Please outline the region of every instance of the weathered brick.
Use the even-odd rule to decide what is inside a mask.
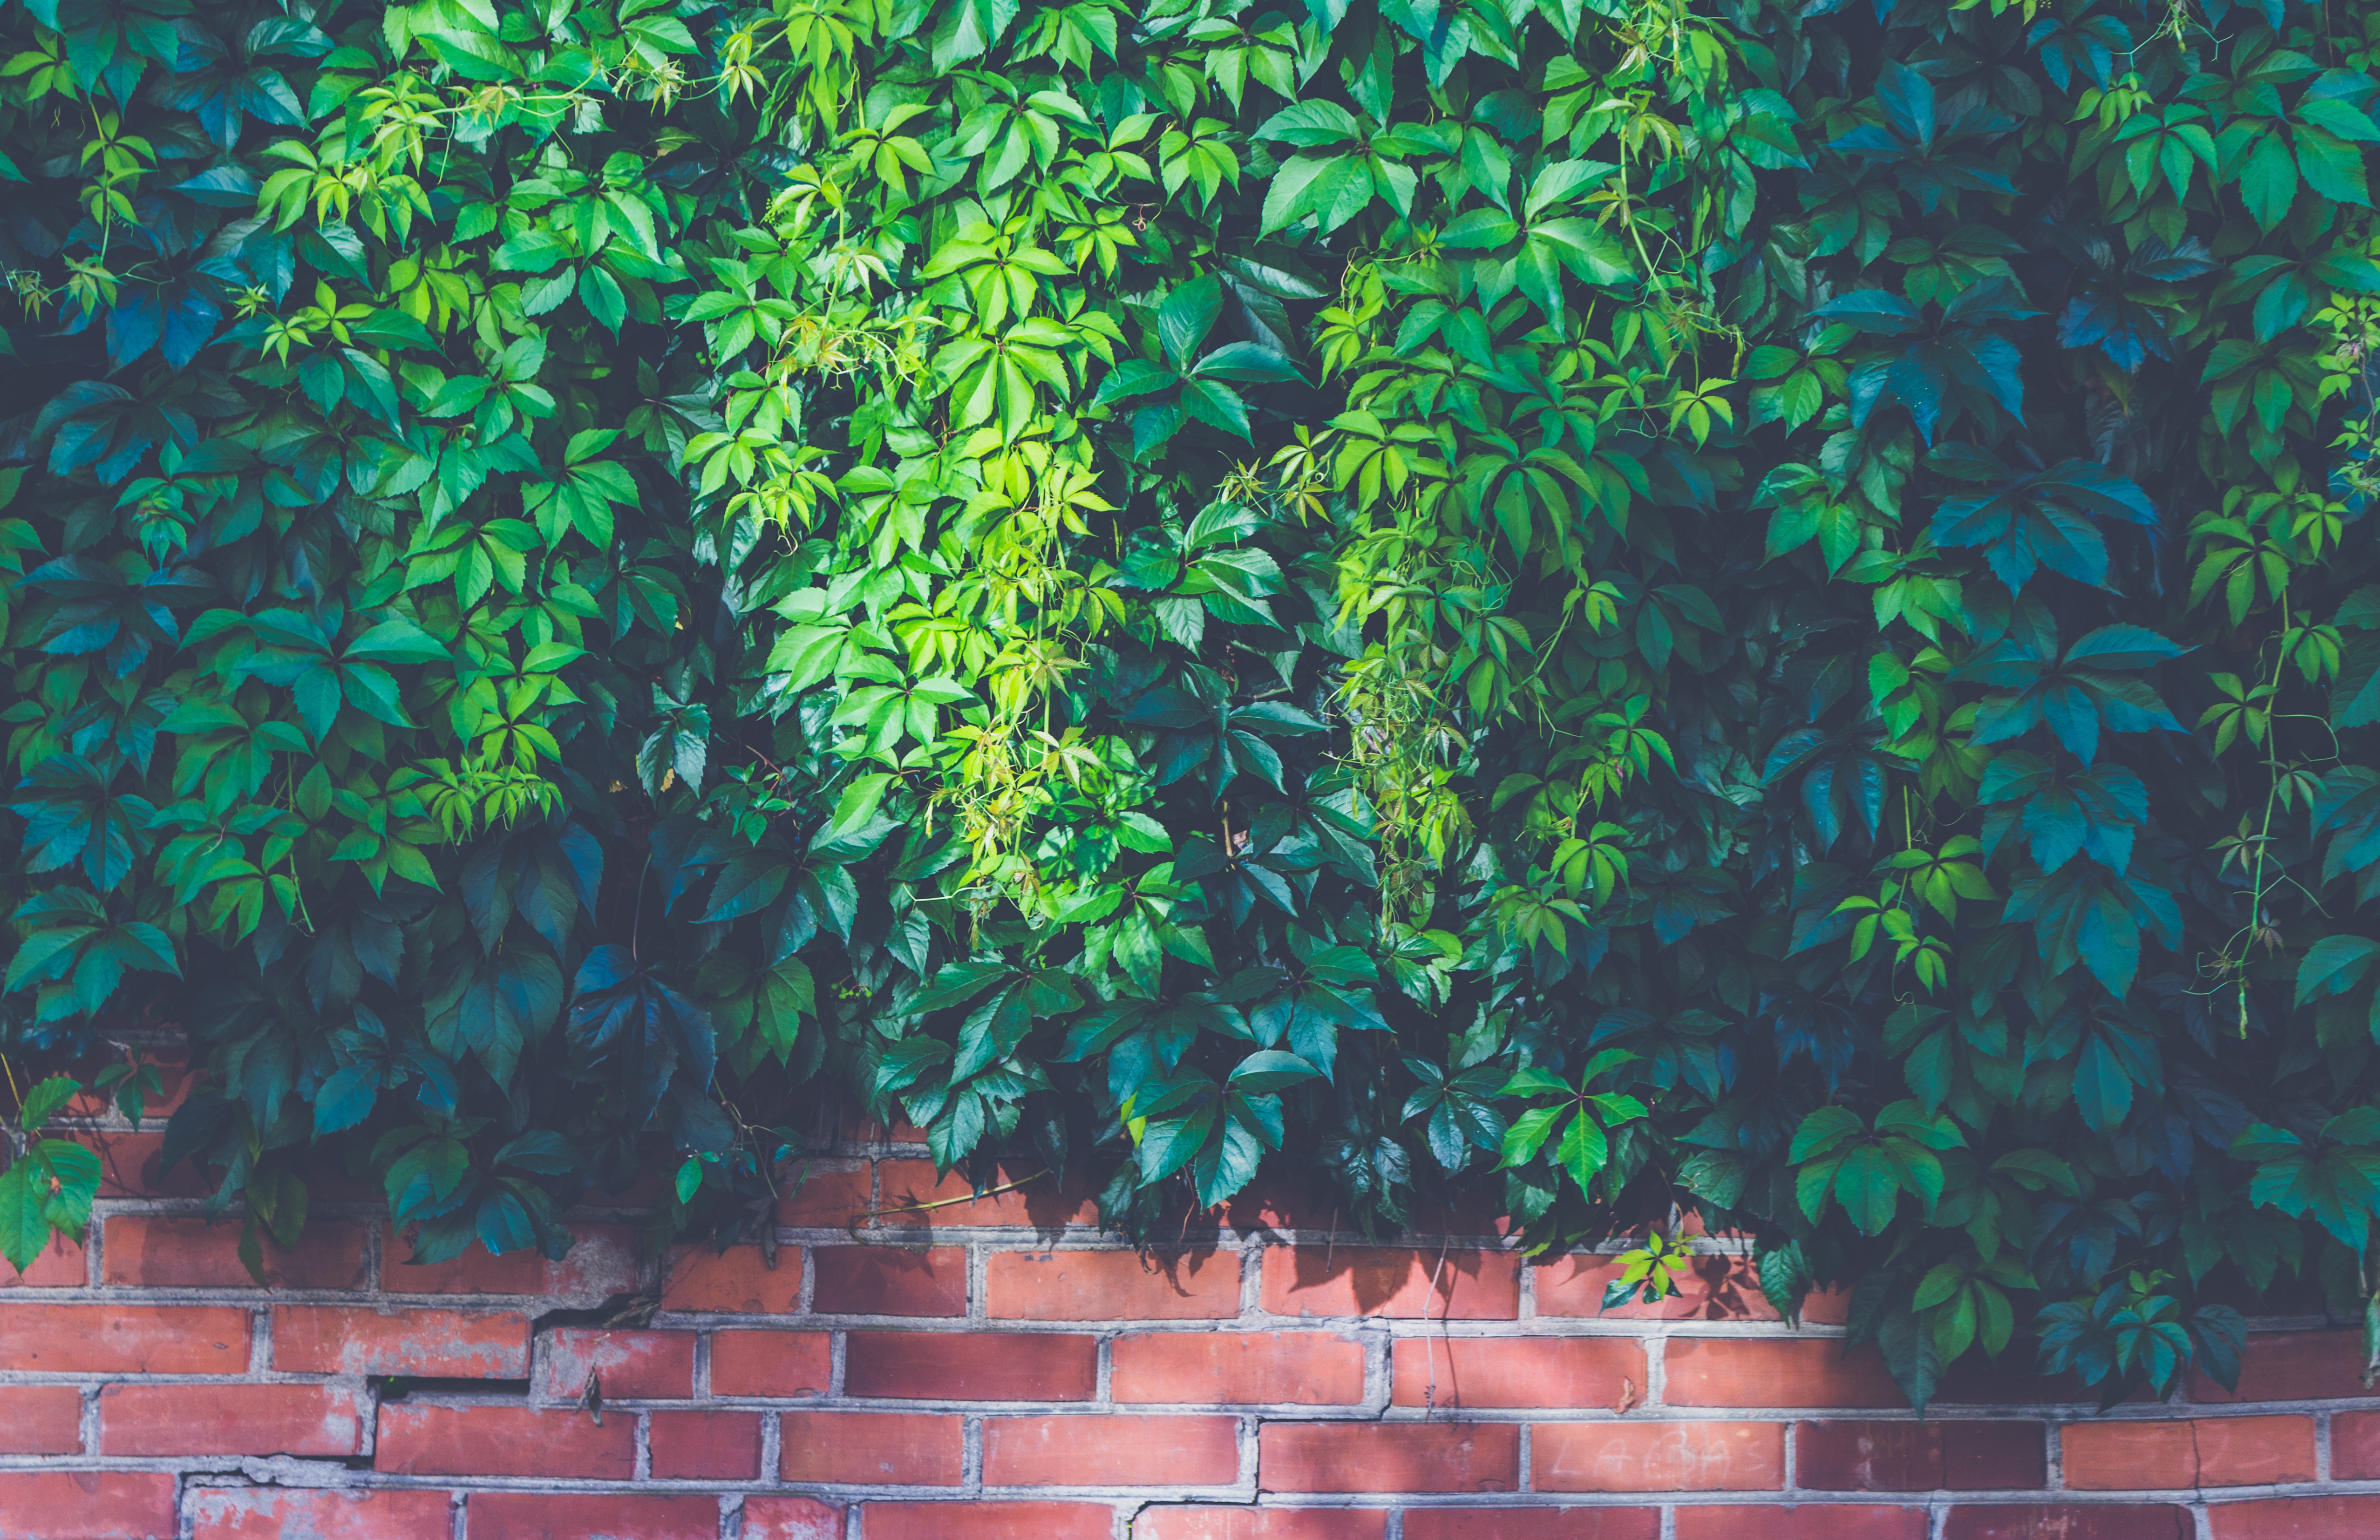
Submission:
[[[250,1312],[235,1307],[140,1305],[112,1302],[104,1304],[11,1304],[0,1309],[0,1369],[48,1374],[243,1374],[249,1367],[251,1328]]]
[[[982,1424],[984,1485],[990,1486],[1062,1485],[1080,1486],[1187,1486],[1229,1485],[1239,1479],[1238,1420],[1225,1416],[1111,1414],[986,1418]]]
[[[325,1385],[116,1384],[104,1387],[99,1398],[101,1453],[122,1456],[177,1456],[232,1453],[246,1455],[350,1456],[365,1451],[368,1411],[354,1389]]]
[[[704,1246],[681,1248],[669,1260],[660,1308],[663,1311],[783,1315],[799,1311],[803,1274],[802,1250],[795,1246],[780,1247],[773,1271],[766,1266],[759,1245],[736,1245],[721,1254]]]
[[[608,1415],[600,1426],[584,1411],[541,1411],[508,1406],[452,1406],[398,1403],[381,1407],[374,1469],[395,1474],[560,1477],[627,1480],[635,1473],[635,1418],[625,1415]]]
[[[2189,1398],[2200,1403],[2230,1403],[2265,1401],[2362,1398],[2370,1394],[2361,1378],[2364,1358],[2360,1331],[2262,1332],[2250,1334],[2243,1350],[2237,1389],[2228,1391],[2194,1369],[2189,1377]]]
[[[845,1540],[845,1519],[844,1507],[806,1497],[748,1496],[744,1505],[742,1540]]]
[[[721,1411],[657,1411],[650,1416],[648,1431],[651,1475],[658,1479],[720,1480],[751,1481],[760,1475],[762,1450],[761,1416],[757,1413]]]
[[[1641,1401],[1648,1382],[1644,1347],[1636,1340],[1616,1338],[1443,1338],[1433,1334],[1398,1339],[1392,1349],[1392,1401],[1400,1406],[1587,1409],[1613,1407],[1627,1391]]]
[[[1112,1508],[1094,1503],[964,1500],[938,1502],[868,1502],[862,1507],[862,1532],[866,1540],[1111,1540],[1116,1518]]]
[[[105,1221],[103,1279],[107,1285],[140,1287],[260,1288],[237,1255],[242,1231],[237,1221],[172,1216],[116,1215]],[[283,1248],[265,1243],[261,1248],[265,1285],[275,1289],[332,1291],[361,1289],[366,1280],[363,1228],[353,1224],[318,1220],[309,1224],[293,1247]]]
[[[825,1395],[831,1386],[831,1337],[825,1332],[722,1330],[711,1334],[710,1387],[713,1395],[793,1399]]]
[[[541,1399],[574,1401],[583,1395],[590,1376],[597,1376],[604,1400],[683,1399],[692,1397],[696,1334],[689,1331],[621,1330],[565,1328],[551,1331],[541,1342],[534,1389]]]
[[[1293,1509],[1185,1503],[1178,1506],[1152,1506],[1139,1510],[1133,1526],[1133,1540],[1383,1540],[1389,1514],[1384,1509]]]
[[[404,1238],[384,1238],[381,1287],[391,1293],[536,1295],[596,1302],[637,1290],[638,1274],[634,1228],[624,1225],[573,1225],[576,1242],[565,1258],[554,1262],[534,1249],[521,1249],[496,1255],[475,1244],[448,1261],[430,1264],[410,1263],[411,1247]]]
[[[2336,1496],[2253,1500],[2207,1505],[2213,1540],[2338,1540],[2380,1534],[2380,1496]]]
[[[1520,1426],[1512,1424],[1378,1423],[1268,1423],[1259,1430],[1259,1488],[1276,1492],[1508,1492],[1518,1489]]]
[[[745,1498],[745,1530],[742,1540],[843,1540],[843,1503],[820,1501],[815,1498]]]
[[[708,1494],[668,1495],[612,1493],[473,1492],[467,1500],[467,1524],[470,1540],[716,1540],[721,1522],[721,1499]]]
[[[169,1174],[163,1168],[164,1134],[151,1123],[152,1132],[87,1132],[72,1136],[98,1153],[102,1166],[101,1197],[202,1197],[213,1192],[215,1184],[195,1160],[182,1159]]]
[[[351,1306],[297,1305],[275,1308],[273,1316],[273,1364],[284,1372],[471,1378],[519,1379],[528,1377],[531,1328],[529,1316],[517,1311],[473,1312],[430,1307],[381,1310]]]
[[[800,1184],[779,1201],[778,1219],[781,1227],[843,1231],[854,1218],[875,1207],[873,1166],[868,1161],[837,1162],[812,1160],[800,1164]],[[788,1164],[789,1174],[797,1168]]]
[[[81,1241],[54,1232],[21,1273],[11,1264],[0,1267],[0,1290],[19,1289],[84,1288],[90,1285],[89,1255]]]
[[[1651,1508],[1466,1508],[1406,1509],[1402,1519],[1404,1540],[1656,1540],[1660,1529],[1660,1510]],[[1767,1539],[1764,1531],[1747,1530],[1735,1540]]]
[[[1520,1257],[1515,1254],[1468,1250],[1353,1246],[1267,1247],[1262,1257],[1261,1302],[1265,1311],[1283,1316],[1349,1316],[1475,1320],[1511,1319],[1517,1317]]]
[[[2068,1425],[2061,1435],[2066,1485],[2081,1490],[2162,1490],[2205,1486],[2264,1485],[2312,1480],[2314,1469],[2314,1432],[2313,1419],[2304,1415],[2157,1421],[2100,1422]]]
[[[2104,1503],[2096,1504],[2007,1504],[1962,1505],[1950,1510],[1944,1527],[1944,1540],[2192,1540],[2196,1526],[2188,1510],[2176,1505]]]
[[[2008,1421],[1937,1421],[1925,1422],[1832,1421],[1803,1423],[1795,1434],[1797,1482],[1803,1487],[1825,1491],[1912,1492],[1934,1490],[2001,1490],[2041,1487],[2046,1481],[2046,1426],[2040,1423]]]
[[[1111,1397],[1118,1402],[1196,1405],[1351,1405],[1363,1400],[1365,1376],[1363,1348],[1356,1341],[1322,1332],[1230,1332],[1190,1330],[1126,1334],[1116,1339],[1111,1349]]]
[[[81,1395],[75,1388],[63,1386],[0,1387],[0,1455],[72,1454],[81,1451]]]
[[[847,1336],[844,1392],[852,1396],[932,1400],[1061,1401],[1089,1400],[1098,1376],[1095,1339],[1086,1336],[1034,1333],[856,1331]]]
[[[179,1530],[176,1477],[169,1473],[75,1471],[0,1473],[0,1535],[39,1537],[42,1540],[174,1540]]]
[[[820,1313],[953,1317],[967,1314],[967,1253],[963,1247],[937,1247],[917,1250],[882,1246],[820,1247],[812,1253],[813,1306]]]
[[[1676,1510],[1675,1540],[1927,1540],[1930,1518],[1924,1508],[1876,1505],[1803,1504],[1754,1507],[1735,1505],[1682,1506]]]
[[[2359,1480],[2380,1478],[2380,1412],[2342,1412],[2333,1415],[2331,1425],[2331,1473],[2334,1479]]]
[[[987,1261],[987,1313],[993,1318],[1066,1321],[1229,1318],[1240,1313],[1241,1255],[1209,1249],[1146,1254],[1118,1250],[994,1253]]]
[[[1733,1338],[1677,1338],[1666,1347],[1664,1403],[1675,1406],[1744,1407],[1905,1407],[1907,1403],[1872,1344],[1846,1354],[1840,1340]]]
[[[843,1412],[787,1412],[781,1416],[781,1479],[792,1482],[884,1485],[957,1485],[962,1478],[964,1420],[953,1414]]]
[[[1784,1475],[1784,1427],[1775,1423],[1637,1422],[1537,1425],[1532,1432],[1531,1488],[1539,1492],[1627,1492],[1780,1489]]]
[[[297,1489],[265,1486],[197,1488],[188,1502],[193,1520],[193,1540],[451,1540],[454,1532],[453,1499],[446,1492],[414,1489]]]
[[[1096,1194],[1084,1185],[1079,1174],[1070,1174],[1063,1183],[1032,1168],[1001,1167],[986,1188],[1022,1182],[1012,1190],[974,1198],[972,1182],[956,1170],[939,1178],[930,1160],[885,1159],[878,1162],[880,1214],[876,1223],[889,1228],[921,1225],[932,1227],[972,1226],[1026,1227],[1050,1233],[1066,1227],[1098,1224]]]

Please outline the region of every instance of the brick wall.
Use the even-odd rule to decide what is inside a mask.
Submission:
[[[157,1181],[155,1134],[105,1136],[109,1182],[91,1235],[0,1285],[0,1536],[484,1540],[603,1535],[624,1540],[2253,1540],[2380,1535],[2380,1400],[2360,1382],[2358,1335],[2311,1319],[2260,1322],[2237,1399],[2208,1386],[2095,1417],[2070,1383],[1968,1376],[1918,1422],[1871,1354],[1840,1352],[1840,1302],[1819,1299],[1798,1332],[1775,1320],[1739,1260],[1713,1248],[1686,1298],[1598,1315],[1609,1264],[1580,1258],[1526,1267],[1477,1219],[1450,1218],[1415,1244],[1364,1246],[1323,1214],[1250,1198],[1181,1248],[1144,1257],[1099,1235],[1088,1197],[1040,1179],[984,1200],[911,1207],[963,1194],[911,1146],[882,1141],[813,1160],[771,1270],[755,1248],[639,1260],[631,1209],[588,1212],[567,1261],[476,1256],[411,1267],[361,1193],[324,1194],[302,1244],[270,1257],[271,1289],[257,1289],[235,1258],[236,1227],[204,1224],[190,1180]]]

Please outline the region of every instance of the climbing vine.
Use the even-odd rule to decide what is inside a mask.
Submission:
[[[2364,1315],[2380,1163],[2380,563],[2368,540],[2380,272],[2369,190],[2380,16],[2303,4],[1717,0],[424,0],[413,5],[0,0],[0,255],[10,273],[0,394],[8,940],[0,1032],[17,1119],[0,1182],[0,1252],[16,1263],[87,1219],[97,1165],[45,1125],[80,1085],[140,1115],[157,1081],[117,1044],[128,1023],[186,1027],[201,1077],[165,1131],[261,1247],[295,1240],[316,1172],[370,1172],[419,1258],[570,1243],[564,1210],[661,1164],[674,1176],[653,1238],[770,1235],[811,1119],[848,1100],[907,1120],[978,1184],[1088,1168],[1111,1223],[1142,1233],[1277,1170],[1323,1180],[1352,1223],[1389,1231],[1457,1188],[1486,1188],[1538,1253],[1639,1235],[1622,1291],[1673,1287],[1686,1212],[1751,1237],[1779,1307],[1838,1279],[1913,1401],[1961,1355],[2022,1353],[2120,1395],[2235,1364],[2242,1301],[2302,1279]]]

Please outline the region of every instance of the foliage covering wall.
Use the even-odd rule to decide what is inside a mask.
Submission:
[[[137,1108],[145,1080],[107,1042],[126,1020],[185,1022],[212,1073],[167,1133],[247,1214],[251,1247],[302,1228],[310,1172],[377,1178],[424,1255],[569,1243],[560,1207],[662,1159],[680,1174],[661,1226],[725,1241],[768,1225],[803,1118],[845,1093],[915,1120],[948,1166],[1089,1165],[1115,1223],[1144,1231],[1278,1169],[1323,1177],[1367,1228],[1463,1186],[1508,1204],[1540,1250],[1638,1232],[1651,1291],[1682,1211],[1755,1233],[1778,1302],[1840,1277],[1913,1397],[1963,1352],[2036,1352],[2119,1393],[2233,1354],[2237,1298],[2301,1279],[2361,1310],[2380,1154],[2380,597],[2365,500],[2380,286],[2369,190],[2380,12],[2294,2],[1421,0],[425,0],[412,6],[5,0],[0,236],[12,288],[0,382],[8,776],[6,1046],[30,1131],[73,1084],[29,1077],[62,1063]],[[0,1182],[0,1251],[79,1225],[98,1172],[70,1143],[30,1139]]]

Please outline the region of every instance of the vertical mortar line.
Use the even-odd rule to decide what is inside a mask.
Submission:
[[[988,1318],[988,1257],[985,1244],[980,1242],[968,1242],[965,1253],[965,1317],[972,1326],[981,1326]]]
[[[800,1246],[798,1252],[801,1277],[797,1286],[796,1313],[805,1316],[813,1313],[816,1284],[815,1255],[818,1249],[816,1243],[805,1243]]]
[[[1533,1468],[1533,1425],[1524,1419],[1518,1425],[1517,1446],[1518,1449],[1518,1477],[1515,1491],[1526,1494],[1535,1490]]]
[[[743,1492],[730,1492],[719,1495],[722,1505],[720,1534],[726,1540],[739,1540],[744,1531],[744,1507],[746,1496]]]
[[[708,1329],[697,1329],[693,1347],[693,1398],[699,1401],[710,1401],[712,1332]]]
[[[2313,1415],[2315,1467],[2313,1474],[2316,1482],[2326,1483],[2331,1479],[2333,1453],[2333,1414],[2328,1409],[2317,1409]]]
[[[1536,1319],[1536,1268],[1524,1259],[1518,1265],[1517,1319],[1523,1321]]]
[[[2062,1437],[2065,1425],[2054,1418],[2045,1419],[2045,1437],[2046,1443],[2045,1458],[2046,1490],[2064,1491]]]
[[[783,1432],[778,1409],[768,1409],[761,1413],[760,1429],[761,1437],[759,1484],[766,1486],[775,1486],[783,1485]]]
[[[841,1400],[844,1394],[847,1352],[847,1333],[840,1329],[830,1331],[830,1371],[827,1401],[831,1403]]]
[[[980,1495],[983,1485],[984,1418],[978,1414],[969,1414],[963,1418],[962,1470],[960,1490]]]
[[[1095,1376],[1091,1406],[1112,1410],[1112,1356],[1114,1334],[1111,1330],[1103,1330],[1095,1336]]]
[[[634,1443],[633,1480],[641,1482],[651,1479],[651,1460],[650,1445],[650,1413],[636,1413],[632,1433]]]
[[[1673,1505],[1665,1504],[1658,1510],[1658,1540],[1676,1540],[1676,1510]]]
[[[1781,1441],[1782,1449],[1782,1491],[1791,1494],[1799,1491],[1798,1457],[1799,1422],[1788,1420],[1784,1425]]]
[[[454,1491],[449,1494],[452,1532],[451,1540],[467,1540],[467,1494],[460,1491]]]
[[[270,1305],[260,1303],[251,1314],[251,1354],[248,1373],[250,1377],[261,1376],[269,1371],[272,1359],[273,1330],[273,1310]]]
[[[1666,1405],[1666,1347],[1669,1337],[1667,1331],[1651,1332],[1642,1340],[1645,1348],[1646,1379],[1642,1404],[1647,1408]]]

